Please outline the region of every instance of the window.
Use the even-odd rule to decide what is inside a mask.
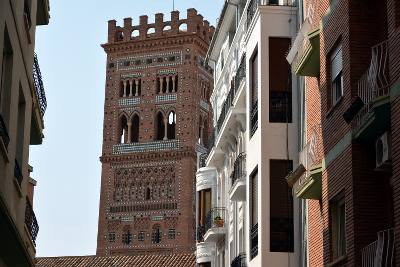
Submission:
[[[130,230],[131,229],[128,229],[124,231],[122,237],[122,244],[131,244],[132,234]]]
[[[168,118],[167,133],[167,138],[170,139],[175,139],[175,133],[176,117],[175,113],[173,111],[169,114]]]
[[[332,250],[333,260],[335,260],[346,254],[346,230],[345,199],[344,194],[339,194],[341,195],[337,197],[331,202],[332,226]]]
[[[135,65],[141,65],[141,60],[136,60],[135,63]]]
[[[185,59],[190,59],[190,54],[186,54],[188,55],[185,55]]]
[[[109,235],[109,242],[115,242],[115,232],[110,232]]]
[[[332,94],[331,92],[332,100],[332,104],[335,104],[340,98],[343,94],[343,89],[342,68],[342,48],[340,44],[334,51],[332,54],[331,59],[331,78],[332,82],[331,84]]]
[[[250,133],[252,137],[254,133],[255,133],[258,127],[258,56],[257,47],[254,54],[254,55],[251,60],[251,108],[252,106],[251,115],[250,121],[251,123],[251,131]]]
[[[143,231],[139,231],[138,237],[138,241],[144,241],[145,236],[145,232]]]
[[[155,128],[155,140],[163,140],[164,138],[165,132],[164,117],[162,113],[160,112],[156,115]]]
[[[163,58],[157,58],[157,62],[163,62]]]
[[[169,233],[168,238],[171,239],[175,239],[175,229],[169,229]]]
[[[251,181],[252,185],[251,192],[251,226],[252,226],[250,234],[251,246],[250,253],[251,251],[251,259],[252,259],[258,255],[258,169],[256,169],[251,175]]]
[[[114,63],[109,63],[109,68],[113,68],[114,67]]]
[[[169,56],[169,61],[175,61],[175,56],[171,56],[170,58]]]
[[[130,66],[130,61],[126,61],[122,64],[125,66]]]
[[[151,64],[153,62],[151,58],[149,59],[147,59],[146,62],[147,64]]]
[[[158,225],[153,228],[152,239],[152,243],[161,243],[162,232],[161,231]]]

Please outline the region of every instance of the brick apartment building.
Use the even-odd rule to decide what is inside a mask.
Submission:
[[[211,130],[213,113],[208,99],[213,91],[213,70],[205,64],[205,57],[214,29],[195,9],[188,9],[186,19],[180,19],[178,10],[171,12],[171,21],[164,21],[164,14],[155,14],[155,24],[148,24],[148,16],[141,16],[139,25],[133,27],[131,18],[125,18],[122,26],[116,26],[116,20],[111,20],[108,24],[108,42],[102,46],[107,54],[103,141],[101,191],[98,232],[97,255],[132,254],[188,253],[195,249],[195,175],[197,167],[197,154],[205,151],[205,143]]]
[[[400,263],[400,244],[398,237],[400,233],[400,164],[400,137],[399,132],[400,110],[398,106],[400,81],[400,1],[390,0],[369,1],[339,0],[327,1],[306,0],[301,2],[304,11],[301,26],[287,58],[292,67],[293,72],[298,75],[303,87],[304,97],[301,101],[305,109],[304,123],[305,137],[304,147],[299,154],[299,164],[288,178],[288,182],[293,186],[293,194],[303,200],[307,209],[304,237],[305,246],[302,252],[304,259],[301,266],[395,266]]]

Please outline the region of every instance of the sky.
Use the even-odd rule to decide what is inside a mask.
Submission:
[[[133,25],[139,25],[139,16],[148,15],[150,23],[154,23],[154,13],[164,13],[164,20],[169,22],[174,0],[112,0],[50,0],[50,23],[46,26],[38,26],[36,33],[36,51],[44,84],[48,105],[44,118],[45,127],[43,144],[30,147],[30,164],[33,168],[32,178],[37,180],[33,205],[40,229],[36,242],[37,257],[94,255],[96,250],[101,170],[101,164],[99,159],[101,155],[103,115],[106,66],[106,55],[100,45],[107,42],[107,30],[108,20],[116,19],[118,25],[123,26],[123,19],[131,16]],[[180,18],[186,18],[186,10],[193,7],[212,25],[216,26],[216,21],[220,14],[224,0],[175,0],[175,10],[180,11]]]

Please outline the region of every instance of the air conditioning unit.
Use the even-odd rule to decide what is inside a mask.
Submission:
[[[376,161],[376,170],[389,170],[392,168],[391,147],[391,139],[390,132],[387,131],[380,137],[375,141]]]

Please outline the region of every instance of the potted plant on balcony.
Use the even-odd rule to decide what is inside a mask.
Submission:
[[[218,226],[216,227],[223,227],[224,225],[225,220],[223,220],[219,215],[215,217],[214,220],[214,224]]]

